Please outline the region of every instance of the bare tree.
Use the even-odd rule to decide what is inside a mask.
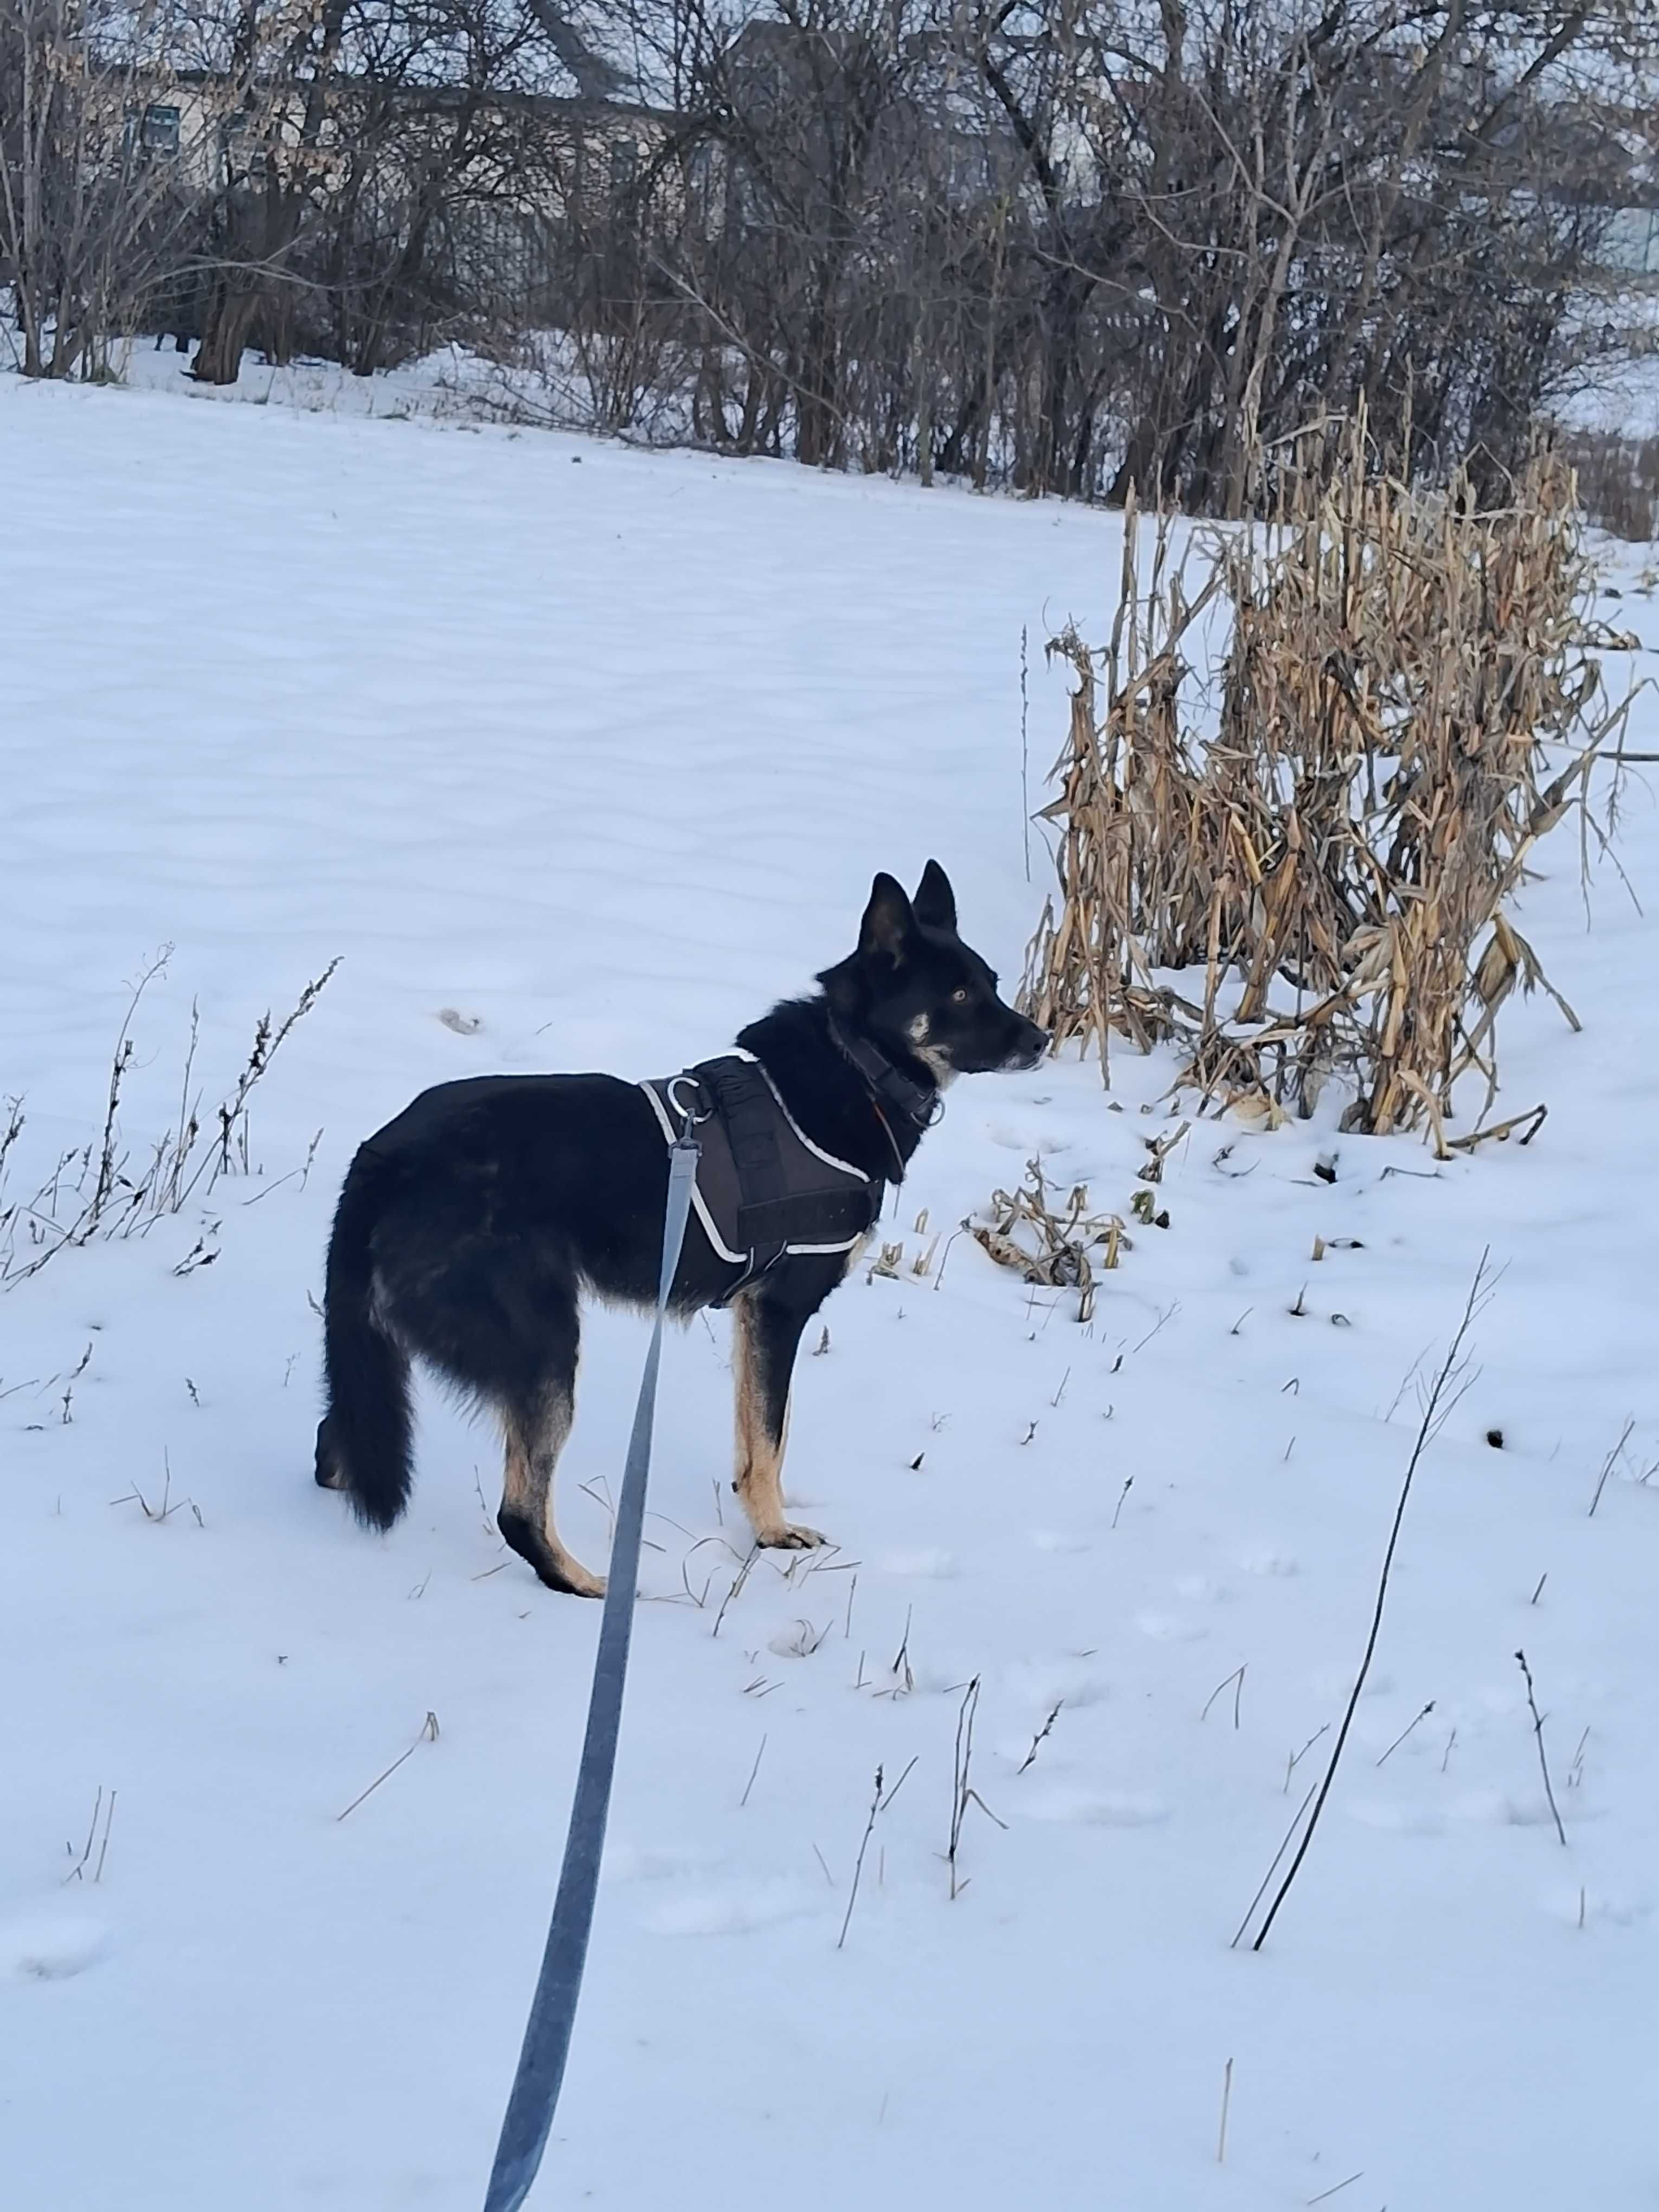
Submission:
[[[975,484],[1114,501],[1140,494],[1237,516],[1272,499],[1279,456],[1308,422],[1365,406],[1372,433],[1402,472],[1446,474],[1468,454],[1484,488],[1516,467],[1540,407],[1583,356],[1574,318],[1595,287],[1611,210],[1658,186],[1650,124],[1659,28],[1644,0],[169,0],[0,1],[0,249],[33,374],[101,364],[107,334],[167,315],[200,324],[198,378],[228,382],[250,344],[278,359],[301,343],[368,374],[447,336],[557,363],[564,419],[836,466],[965,476]],[[147,117],[199,117],[191,159],[158,160]]]
[[[156,58],[158,12],[150,0],[135,13],[115,0],[0,0],[0,277],[10,280],[25,374],[59,378],[107,373],[109,345],[141,314],[146,297],[162,280],[187,223],[189,209],[179,183],[181,112],[165,60]]]

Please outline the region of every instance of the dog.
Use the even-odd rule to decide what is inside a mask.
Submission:
[[[648,1088],[604,1074],[472,1077],[430,1088],[359,1149],[344,1180],[328,1248],[324,1320],[326,1409],[316,1436],[316,1482],[344,1494],[365,1525],[389,1528],[405,1508],[411,1480],[410,1366],[416,1358],[496,1416],[507,1448],[500,1533],[550,1589],[597,1598],[605,1589],[559,1541],[552,1505],[556,1464],[573,1419],[580,1296],[648,1309],[656,1302],[666,1203],[671,1125]],[[959,1074],[1036,1066],[1050,1042],[1044,1031],[1000,1000],[994,973],[958,936],[954,895],[944,870],[930,860],[913,900],[889,873],[876,875],[854,953],[819,974],[814,994],[782,1002],[741,1032],[734,1055],[704,1066],[764,1085],[782,1144],[873,1195],[862,1225],[874,1220],[884,1185],[899,1182],[945,1086]],[[759,1546],[799,1549],[824,1540],[786,1518],[781,1480],[792,1371],[802,1331],[850,1267],[859,1237],[802,1251],[784,1245],[761,1267],[701,1232],[689,1236],[672,1287],[670,1310],[679,1318],[729,1299],[733,1311],[738,1493]]]

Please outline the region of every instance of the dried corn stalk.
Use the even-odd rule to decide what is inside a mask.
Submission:
[[[1054,1287],[1075,1287],[1080,1293],[1079,1320],[1091,1318],[1097,1272],[1116,1268],[1121,1251],[1131,1248],[1120,1216],[1091,1214],[1087,1186],[1076,1185],[1064,1201],[1048,1189],[1039,1159],[1027,1162],[1025,1183],[1017,1193],[994,1192],[990,1200],[988,1222],[968,1224],[974,1237],[998,1264],[1011,1269],[1029,1283]]]
[[[1374,1133],[1425,1125],[1443,1154],[1454,1085],[1473,1069],[1496,1096],[1495,1018],[1513,988],[1544,988],[1577,1027],[1507,909],[1536,842],[1583,801],[1591,763],[1629,711],[1607,703],[1581,610],[1589,574],[1579,545],[1572,474],[1547,453],[1534,459],[1504,509],[1480,510],[1463,476],[1443,495],[1419,495],[1371,468],[1361,420],[1334,470],[1310,453],[1284,472],[1272,522],[1213,550],[1197,589],[1170,567],[1171,526],[1161,517],[1143,578],[1138,515],[1126,512],[1122,593],[1109,644],[1097,654],[1069,629],[1049,646],[1077,672],[1067,744],[1056,767],[1059,885],[1030,946],[1021,1004],[1061,1037],[1107,1047],[1114,1031],[1142,1046],[1173,1036],[1186,1046],[1183,1082],[1224,1105],[1308,1112],[1333,1073],[1353,1091],[1343,1125]],[[1192,626],[1218,592],[1232,611],[1215,737],[1204,745],[1182,717]]]

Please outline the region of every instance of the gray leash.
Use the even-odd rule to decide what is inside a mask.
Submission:
[[[584,1970],[610,1806],[635,1603],[659,1358],[667,1302],[684,1241],[699,1147],[690,1113],[672,1150],[658,1303],[617,1506],[586,1725],[563,1859],[545,1949],[489,2184],[483,2212],[518,2212],[534,2181],[549,2136],[565,2068]]]

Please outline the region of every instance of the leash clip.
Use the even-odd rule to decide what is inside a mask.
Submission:
[[[699,1126],[711,1118],[715,1109],[712,1102],[708,1101],[700,1079],[688,1071],[669,1079],[663,1087],[670,1109],[680,1117],[681,1127],[674,1140],[676,1146],[698,1151],[701,1147],[696,1132]],[[700,1110],[683,1102],[678,1093],[678,1085],[689,1085],[694,1099],[705,1098]]]

